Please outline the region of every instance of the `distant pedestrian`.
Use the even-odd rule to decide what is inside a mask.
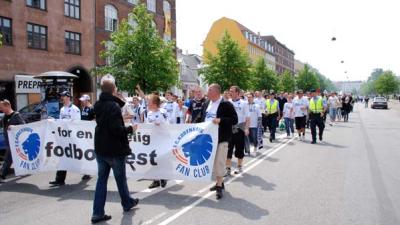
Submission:
[[[308,99],[304,96],[303,95],[303,91],[299,90],[297,93],[298,95],[293,101],[293,107],[295,115],[295,123],[296,129],[298,132],[299,140],[304,142],[305,138],[305,133],[306,123],[308,111],[309,104]]]
[[[12,109],[11,104],[8,100],[4,100],[0,101],[0,111],[4,113],[4,116],[2,121],[3,131],[5,142],[6,149],[5,150],[4,161],[2,167],[1,176],[0,174],[1,179],[5,180],[7,175],[8,175],[10,168],[12,164],[12,158],[8,136],[8,131],[11,127],[16,125],[25,124],[25,122],[21,115],[17,112]]]
[[[254,102],[254,97],[253,93],[248,93],[247,96],[249,108],[249,115],[250,119],[249,130],[249,139],[250,143],[254,145],[254,150],[252,151],[256,151],[258,149],[259,139],[258,137],[259,133],[259,125],[261,122],[262,116],[260,106]]]
[[[322,97],[317,95],[315,90],[311,90],[311,97],[309,102],[310,118],[310,125],[312,137],[312,141],[311,144],[316,144],[316,127],[320,128],[319,129],[319,139],[322,143],[323,139],[323,133],[325,126],[324,122],[323,121],[323,116],[326,110],[327,106]]]
[[[270,134],[269,141],[272,143],[276,138],[275,134],[276,132],[276,128],[277,128],[280,117],[280,111],[279,104],[278,100],[275,99],[275,93],[271,92],[269,96],[269,99],[266,100],[267,123],[267,125],[269,129]]]
[[[365,108],[368,108],[369,98],[367,95],[364,99]]]
[[[285,124],[286,134],[287,132],[287,138],[293,137],[294,135],[294,116],[295,114],[292,101],[292,97],[290,94],[287,98],[287,102],[284,105],[283,112],[283,116]]]
[[[129,146],[128,135],[133,133],[133,131],[137,129],[137,125],[125,127],[121,111],[121,107],[125,104],[122,100],[115,96],[116,92],[116,87],[113,82],[106,80],[101,86],[101,92],[99,100],[95,103],[94,109],[96,116],[96,124],[94,140],[94,144],[98,169],[98,177],[96,185],[93,207],[93,212],[91,220],[94,223],[108,220],[112,217],[105,214],[104,208],[106,201],[108,180],[111,169],[112,169],[120,197],[123,210],[128,211],[137,205],[139,201],[137,198],[135,199],[130,196],[126,176],[126,157],[132,153]]]
[[[336,120],[337,114],[337,109],[339,105],[339,101],[338,97],[337,97],[335,92],[333,92],[329,98],[328,101],[329,113],[330,117],[330,121],[329,125],[332,126],[334,125]]]

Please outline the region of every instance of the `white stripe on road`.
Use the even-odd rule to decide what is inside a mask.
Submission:
[[[291,142],[295,139],[293,138],[289,139],[288,139],[281,144],[275,145],[272,149],[265,152],[254,160],[258,160],[257,161],[245,169],[244,169],[243,173],[246,173],[253,169],[258,165],[263,162],[264,158],[267,158],[271,156],[285,147]],[[158,224],[161,225],[166,225],[172,222],[189,211],[196,206],[214,194],[213,192],[209,192],[203,196],[199,199],[190,205],[184,208],[175,214]],[[235,176],[226,182],[226,185],[228,185],[241,176]],[[207,189],[204,189],[201,191],[206,190],[214,185],[210,185]],[[197,192],[196,194],[191,197],[194,197],[198,195],[198,193]]]

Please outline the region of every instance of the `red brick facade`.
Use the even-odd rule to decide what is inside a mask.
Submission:
[[[126,19],[135,6],[134,4],[129,3],[125,0],[97,0],[96,3],[96,54],[97,56],[96,61],[96,65],[99,66],[105,65],[105,60],[100,57],[100,52],[104,51],[104,45],[102,45],[102,42],[108,40],[111,33],[110,31],[105,30],[105,7],[108,3],[113,6],[117,9],[118,15],[118,21],[122,21],[122,19]],[[176,38],[176,19],[175,0],[156,0],[156,13],[149,11],[149,12],[154,14],[154,21],[161,37],[163,36],[165,27],[165,20],[163,8],[163,1],[169,1],[171,8],[171,13],[172,39],[175,40]],[[140,2],[146,3],[146,1],[144,0]]]

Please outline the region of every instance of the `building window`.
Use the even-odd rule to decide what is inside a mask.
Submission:
[[[118,15],[117,11],[115,7],[111,5],[106,5],[105,8],[105,30],[112,31],[116,31],[117,29],[118,19]]]
[[[5,45],[12,45],[12,23],[11,19],[6,18],[2,17],[0,17],[0,32],[2,35],[2,40],[0,40]]]
[[[80,0],[64,0],[64,15],[70,17],[77,19],[80,19]]]
[[[47,28],[48,27],[35,24],[28,23],[27,26],[28,46],[30,48],[36,49],[47,50]]]
[[[105,44],[106,51],[111,51],[114,46],[115,46],[113,42],[111,41],[107,41]],[[106,61],[106,65],[111,65],[113,61],[113,57],[109,55],[108,57],[107,55]]]
[[[137,5],[139,2],[138,1],[140,0],[127,0],[127,2],[133,4]]]
[[[43,10],[46,10],[46,0],[26,0],[26,4],[31,7]]]
[[[136,20],[134,18],[133,14],[130,13],[128,16],[128,23],[131,27],[133,31],[135,30],[138,25]]]
[[[166,0],[164,0],[163,3],[163,9],[164,13],[168,13],[171,14],[171,8],[170,3]]]
[[[156,0],[147,0],[147,8],[149,11],[156,12]]]
[[[66,53],[77,54],[81,54],[81,34],[67,31],[65,31],[65,51]]]

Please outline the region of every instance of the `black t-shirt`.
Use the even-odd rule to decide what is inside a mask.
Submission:
[[[87,120],[89,121],[94,120],[95,116],[94,111],[92,106],[90,107],[84,107],[82,111],[81,112],[81,120]]]
[[[288,99],[281,97],[278,98],[279,108],[281,112],[282,112],[284,108],[284,104],[288,101],[286,100]]]
[[[191,122],[192,123],[197,123],[201,122],[201,117],[202,107],[206,101],[205,98],[201,98],[203,99],[197,100],[195,99],[191,100],[190,105],[188,109],[188,110],[192,117]]]

